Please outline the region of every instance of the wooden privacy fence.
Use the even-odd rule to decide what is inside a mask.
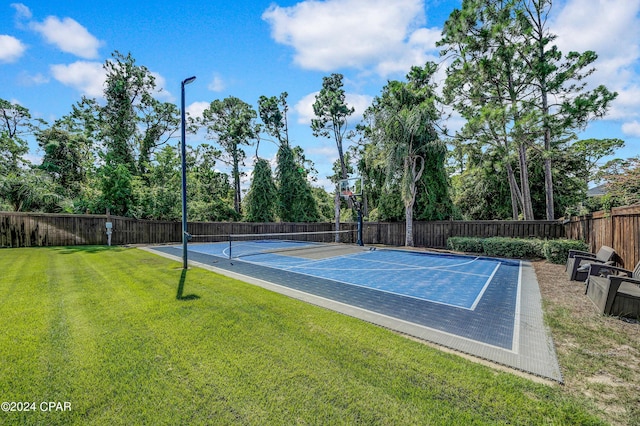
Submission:
[[[0,212],[0,247],[66,246],[71,245],[107,245],[106,222],[113,223],[111,242],[113,245],[178,243],[182,241],[182,222],[141,220],[115,216]],[[189,222],[188,227],[189,233],[195,236],[207,236],[203,238],[195,238],[194,241],[226,241],[229,234],[329,231],[333,230],[333,223],[263,223],[217,222],[206,223],[198,222]],[[354,224],[343,224],[344,230],[355,229]]]
[[[429,222],[413,222],[413,229],[414,244],[419,247],[446,248],[447,238],[452,237],[478,237],[485,238],[489,237],[542,238],[556,239],[565,237],[564,229],[561,223],[557,221],[431,221]],[[363,239],[366,244],[382,244],[402,247],[405,243],[405,222],[389,223],[366,222],[363,227]]]
[[[182,239],[180,222],[139,220],[115,216],[24,213],[0,212],[0,247],[60,246],[71,245],[107,245],[106,223],[110,220],[113,224],[112,245],[179,243]],[[517,237],[564,238],[564,228],[561,223],[553,221],[435,221],[431,222],[413,222],[415,246],[437,248],[446,248],[447,238],[454,236],[479,237],[491,237],[496,236]],[[333,223],[291,223],[193,222],[188,224],[188,231],[196,237],[193,241],[225,241],[229,234],[239,234],[330,231],[334,229]],[[405,245],[405,223],[368,222],[363,225],[363,240],[365,244],[381,244],[393,246]],[[340,229],[356,231],[356,223],[343,223]],[[355,234],[342,237],[348,242],[355,242]]]
[[[108,221],[113,223],[112,245],[130,244],[150,244],[181,240],[181,223],[165,221],[148,221],[114,216],[96,215],[51,214],[0,212],[0,247],[64,246],[71,245],[102,245],[107,244],[106,224]]]
[[[596,252],[603,244],[612,247],[619,256],[618,262],[627,269],[633,269],[635,265],[640,259],[640,205],[614,208],[609,212],[596,212],[590,215],[570,218],[565,225],[565,231],[567,238],[584,240],[589,244],[591,252]]]
[[[632,268],[640,259],[640,205],[616,208],[609,212],[599,212],[586,216],[571,218],[563,224],[556,221],[448,221],[414,222],[414,242],[417,247],[445,248],[447,238],[456,236],[469,237],[525,237],[582,239],[588,243],[593,253],[603,245],[612,246],[620,256],[619,261],[622,266]],[[60,246],[71,245],[107,245],[106,222],[110,220],[113,224],[112,245],[179,243],[181,239],[181,222],[140,220],[114,216],[0,212],[0,247]],[[219,235],[222,241],[228,234],[327,231],[333,230],[333,223],[235,223],[223,222],[205,223],[195,222],[188,225],[189,232],[194,235]],[[405,242],[405,224],[401,222],[394,223],[366,222],[363,227],[363,240],[365,244],[381,244],[401,247]],[[356,223],[343,223],[341,230],[356,230]]]

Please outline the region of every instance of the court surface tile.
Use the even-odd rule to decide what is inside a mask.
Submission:
[[[515,260],[391,249],[374,249],[343,245],[323,251],[319,248],[314,256],[305,255],[306,250],[269,253],[247,252],[229,260],[228,243],[190,244],[188,258],[193,264],[230,276],[403,333],[477,357],[545,378],[561,382],[562,378],[551,338],[543,323],[540,293],[533,269],[529,263]],[[182,259],[182,246],[158,246],[149,248],[153,252],[177,259]]]

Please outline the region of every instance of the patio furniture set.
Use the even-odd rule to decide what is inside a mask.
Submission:
[[[638,262],[633,270],[626,269],[616,266],[616,254],[613,248],[603,245],[596,254],[580,251],[570,250],[566,265],[567,276],[571,280],[585,282],[585,293],[602,314],[640,319],[640,262]]]

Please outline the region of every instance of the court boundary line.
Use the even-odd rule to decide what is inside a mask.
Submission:
[[[461,271],[456,271],[454,268],[472,263],[481,258],[477,257],[471,261],[458,264],[450,265],[428,266],[430,267],[409,265],[400,263],[403,267],[395,268],[340,268],[341,271],[414,271],[439,270],[457,274],[484,277],[491,277],[493,274],[487,275]],[[308,267],[304,265],[321,262],[326,260],[333,259],[333,256],[331,258],[312,260],[289,266],[283,267],[281,269],[289,270],[295,268],[305,268],[313,270],[330,270],[335,268]],[[399,265],[397,263],[363,259],[362,262],[379,263],[393,265]],[[369,252],[365,252],[361,253],[354,253],[347,255],[334,256],[344,258],[353,256],[354,257]],[[265,266],[270,265],[268,262],[258,262],[246,261],[249,263]],[[279,253],[263,253],[266,254],[283,255]],[[241,258],[237,259],[241,261],[245,261]]]
[[[333,256],[321,259],[305,260],[293,265],[284,265],[277,262],[266,262],[245,260],[246,257],[250,257],[262,255],[271,255],[291,257],[297,258],[297,256],[282,254],[291,251],[296,251],[295,247],[268,252],[268,251],[248,254],[230,258],[255,265],[274,268],[289,271],[296,268],[304,268],[312,270],[333,270],[334,268],[309,267],[304,265],[317,263],[330,260],[337,257],[344,258],[360,256],[372,252],[364,250],[361,252]],[[469,257],[471,260],[456,264],[450,265],[424,266],[404,264],[400,263],[402,267],[398,268],[340,268],[341,271],[406,271],[429,270],[439,270],[462,275],[468,275],[482,277],[488,277],[489,281],[494,277],[495,271],[488,275],[455,270],[457,267],[470,264],[479,260],[496,261],[500,264],[504,263],[502,259],[478,256],[458,255],[461,257]],[[198,252],[200,253],[225,259],[229,259],[228,252],[228,248],[223,248],[219,256],[215,254],[207,252]],[[386,264],[397,266],[398,262],[389,262],[378,260],[374,260],[362,259],[366,262]],[[311,242],[311,248],[322,246],[323,243]],[[404,252],[400,250],[388,249],[383,248],[379,251],[393,252],[391,251]],[[247,241],[240,245],[251,245],[255,242]],[[226,244],[223,242],[203,243],[206,244]],[[449,306],[458,306],[435,301],[433,303],[440,303]],[[341,282],[345,284],[353,284],[334,279],[334,281]],[[303,275],[312,276],[314,275],[297,272]],[[418,298],[418,300],[432,301],[428,299]],[[399,293],[388,292],[391,294],[397,294]],[[361,287],[371,288],[366,286]],[[303,241],[300,243],[307,243]]]
[[[470,310],[475,311],[476,308],[478,304],[482,298],[486,290],[490,284],[492,282],[495,275],[502,264],[502,262],[498,262],[491,275],[486,280],[484,285],[481,290],[476,297],[476,298],[470,309]]]
[[[319,277],[310,273],[294,270],[300,268],[322,271],[335,270],[335,268],[331,268],[309,267],[304,265],[316,264],[333,258],[303,261],[298,264],[290,265],[286,265],[276,262],[266,262],[246,260],[244,256],[238,256],[235,260],[259,266],[294,272],[294,273],[315,278],[327,279],[347,285],[352,285],[358,287],[432,303],[470,311],[474,311],[489,285],[490,285],[499,267],[503,263],[501,259],[481,258],[490,261],[498,263],[491,274],[487,275],[461,271],[451,270],[453,268],[473,263],[480,259],[480,256],[473,257],[471,260],[451,265],[442,265],[426,267],[402,264],[406,268],[400,268],[396,269],[390,268],[381,269],[369,268],[340,268],[341,271],[354,271],[363,272],[396,270],[401,271],[438,270],[454,274],[467,275],[486,278],[485,282],[469,306],[462,306],[421,297],[373,287],[333,278],[329,278]],[[369,251],[357,252],[335,257],[347,258],[361,256],[366,256]],[[279,254],[283,252],[267,252],[251,254],[255,257],[262,254],[269,255],[296,257]],[[375,260],[359,259],[367,262],[397,265],[398,263]],[[211,256],[223,258],[214,254],[205,252],[198,252]]]
[[[520,267],[518,277],[518,281],[516,299],[516,304],[514,310],[514,329],[512,339],[512,347],[520,346],[520,328],[521,324],[520,320],[521,310],[521,295],[522,273],[522,267]],[[522,261],[520,261],[520,266],[522,266]]]
[[[334,278],[319,277],[308,273],[297,271],[292,271],[288,269],[278,267],[263,263],[248,261],[241,259],[234,259],[240,261],[254,265],[279,270],[284,270],[305,276],[329,280],[343,284],[380,292],[422,301],[451,307],[474,312],[474,310],[469,307],[457,305],[419,297],[382,289],[354,283]],[[360,271],[374,271],[376,270],[364,269],[357,269]],[[485,283],[484,288],[488,285]]]

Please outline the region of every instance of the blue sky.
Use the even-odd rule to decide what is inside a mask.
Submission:
[[[364,110],[389,79],[402,79],[412,65],[423,65],[426,60],[440,61],[435,42],[439,39],[443,24],[453,9],[461,6],[461,0],[389,0],[261,1],[255,0],[215,1],[195,0],[179,1],[42,1],[0,2],[0,97],[27,107],[33,115],[51,122],[68,113],[81,95],[100,98],[104,79],[102,65],[115,49],[131,56],[154,73],[161,88],[158,99],[180,104],[180,81],[194,74],[198,79],[187,87],[187,111],[197,116],[212,100],[235,96],[257,107],[257,100],[261,95],[276,96],[285,91],[289,93],[291,142],[304,148],[307,157],[317,165],[319,184],[327,184],[326,178],[337,155],[334,141],[313,137],[309,126],[315,92],[321,89],[322,77],[337,72],[344,74],[347,99],[357,110],[350,123],[355,125]],[[559,36],[556,42],[563,52],[593,50],[598,53],[597,72],[589,78],[589,85],[603,84],[620,93],[607,118],[590,125],[581,137],[617,137],[626,141],[626,146],[617,156],[628,157],[640,154],[640,0],[554,0],[550,22],[551,30]],[[275,145],[263,142],[260,147],[261,157],[273,158]],[[190,145],[205,142],[202,135],[189,135]],[[448,126],[454,129],[461,124],[454,116]],[[32,158],[36,161],[39,154],[33,146]],[[250,147],[246,152],[250,158],[255,152]]]

